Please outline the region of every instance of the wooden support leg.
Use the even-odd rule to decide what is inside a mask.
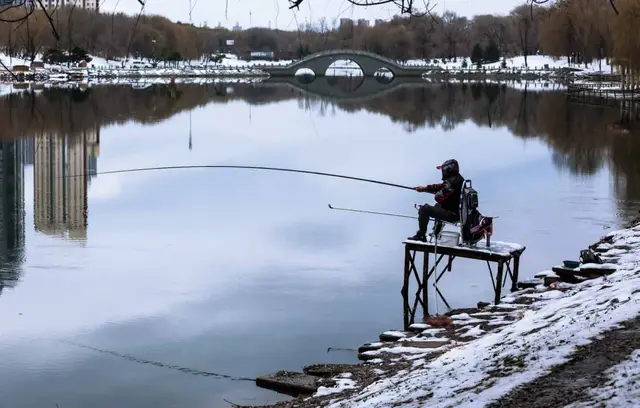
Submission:
[[[409,310],[410,308],[408,295],[410,272],[410,266],[411,252],[408,247],[405,246],[404,272],[403,286],[401,290],[402,295],[403,299],[403,317],[404,329],[408,331],[409,323]]]
[[[404,295],[408,295],[409,281],[411,270],[410,266],[411,256],[411,252],[409,248],[405,247],[404,271],[404,273],[403,286],[400,292]]]
[[[494,304],[496,304],[500,303],[502,284],[502,279],[504,271],[504,264],[501,260],[498,263],[498,269],[496,279]]]
[[[429,317],[429,305],[428,294],[429,260],[429,253],[425,250],[423,261],[422,279],[423,305],[423,318]]]
[[[520,256],[519,254],[514,256],[514,265],[513,270],[512,285],[511,290],[512,292],[517,291],[517,286],[519,271],[519,260]]]

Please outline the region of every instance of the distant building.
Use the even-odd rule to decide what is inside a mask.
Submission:
[[[253,60],[267,60],[271,61],[274,60],[274,52],[251,52],[250,55],[250,59]]]
[[[340,21],[339,26],[342,27],[349,25],[349,26],[353,24],[353,22],[351,19],[347,18],[341,18]]]
[[[73,6],[75,3],[75,7],[85,9],[91,10],[99,12],[99,0],[42,0],[42,4],[46,9],[55,8],[59,8],[67,6]]]
[[[242,31],[242,27],[239,24],[239,22],[235,22],[237,23],[233,26],[232,30],[235,31]]]
[[[369,27],[370,25],[370,21],[367,19],[358,19],[357,21],[357,25],[361,27]]]
[[[386,21],[382,19],[375,19],[375,24],[376,26],[381,25],[386,23]]]

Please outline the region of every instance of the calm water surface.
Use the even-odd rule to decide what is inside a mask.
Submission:
[[[563,259],[571,259],[610,228],[618,228],[637,215],[640,204],[640,134],[619,134],[610,129],[619,118],[619,111],[567,104],[562,92],[434,85],[404,89],[367,102],[333,103],[284,87],[179,85],[175,88],[156,86],[140,90],[122,86],[6,95],[0,99],[2,123],[2,217],[0,319],[0,405],[13,408],[32,407],[226,407],[225,399],[241,404],[266,404],[286,398],[246,382],[192,374],[148,363],[155,362],[212,373],[251,378],[281,369],[300,370],[304,365],[322,362],[357,362],[355,352],[326,350],[330,347],[352,348],[375,339],[381,331],[402,326],[402,240],[417,230],[414,220],[332,211],[327,205],[414,215],[413,203],[429,202],[432,196],[384,186],[316,176],[246,170],[183,170],[101,175],[95,172],[137,167],[194,164],[234,164],[287,167],[353,175],[409,185],[439,182],[436,164],[455,156],[465,177],[474,180],[484,214],[499,216],[493,239],[526,244],[520,272],[525,279]],[[453,307],[465,307],[493,297],[487,269],[472,262],[460,262],[439,285]],[[61,178],[87,172],[89,177]]]

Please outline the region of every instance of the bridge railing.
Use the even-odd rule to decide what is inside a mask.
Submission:
[[[362,50],[342,49],[340,50],[330,50],[322,51],[309,55],[290,64],[285,66],[275,67],[273,68],[288,68],[301,63],[307,60],[320,58],[330,56],[341,55],[359,57],[357,56],[372,58],[397,68],[407,69],[411,69],[413,66],[404,65],[391,59],[372,52]]]

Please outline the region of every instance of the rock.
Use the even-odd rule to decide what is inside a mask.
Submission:
[[[402,343],[402,347],[406,347],[423,348],[427,349],[438,348],[450,343],[451,341],[448,339],[430,339],[423,341],[408,341]]]
[[[538,279],[533,279],[531,280],[524,281],[520,282],[517,282],[517,287],[521,289],[525,289],[534,288],[543,283],[544,282]]]
[[[407,334],[399,331],[388,331],[383,333],[379,335],[379,337],[381,341],[397,341],[403,338],[407,337]]]
[[[482,301],[477,303],[477,307],[478,309],[482,309],[490,305],[490,303],[488,302],[484,302]]]
[[[313,376],[302,373],[286,371],[278,371],[278,372],[256,378],[256,386],[294,397],[302,395],[310,395],[317,391],[320,384],[318,377]]]
[[[379,343],[367,343],[363,345],[358,348],[358,352],[361,353],[368,351],[373,351],[385,347],[385,343],[377,342]]]
[[[355,369],[353,368],[359,366],[356,364],[313,364],[315,365],[310,365],[303,368],[303,372],[308,375],[314,376],[318,377],[329,378],[333,377],[339,374],[349,373]]]
[[[557,276],[545,276],[544,279],[544,286],[548,286],[551,285],[551,284],[559,281],[559,277]]]
[[[409,331],[417,333],[419,333],[431,327],[427,324],[421,323],[415,323],[409,326]]]
[[[381,357],[377,354],[370,353],[372,352],[370,351],[367,352],[359,353],[357,357],[358,357],[359,360],[364,361],[369,361],[377,359],[378,359]]]

